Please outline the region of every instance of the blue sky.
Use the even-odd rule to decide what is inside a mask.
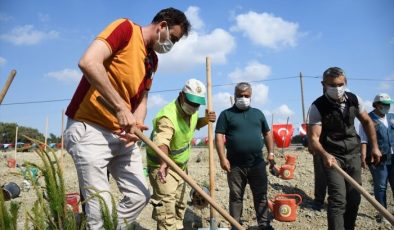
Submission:
[[[321,95],[322,89],[320,82],[323,71],[330,66],[341,66],[347,73],[349,90],[359,95],[370,109],[374,95],[383,91],[394,97],[394,0],[344,0],[322,1],[305,0],[225,1],[148,1],[103,1],[99,0],[41,1],[13,1],[1,0],[0,7],[0,85],[2,89],[10,71],[16,68],[17,74],[0,108],[0,122],[15,122],[19,125],[35,128],[44,133],[46,121],[48,117],[48,132],[60,136],[62,110],[66,109],[82,74],[76,65],[82,54],[98,33],[114,20],[121,17],[128,18],[141,25],[147,25],[160,9],[172,6],[186,12],[193,28],[189,36],[177,43],[170,53],[159,56],[159,65],[150,94],[146,124],[151,125],[151,120],[160,108],[175,98],[186,79],[195,78],[205,82],[205,57],[210,55],[212,64],[213,106],[217,114],[230,105],[230,97],[233,93],[234,83],[241,81],[253,81],[253,90],[252,106],[263,110],[270,124],[273,116],[274,123],[286,122],[287,117],[297,127],[303,121],[299,73],[304,75],[304,90],[305,114],[314,99]],[[207,129],[197,131],[196,137],[206,136]]]

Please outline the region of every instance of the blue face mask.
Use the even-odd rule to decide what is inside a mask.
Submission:
[[[381,112],[383,114],[388,114],[390,109],[390,105],[382,105],[378,108],[379,112]]]

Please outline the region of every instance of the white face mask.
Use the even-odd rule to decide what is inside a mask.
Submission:
[[[241,110],[247,110],[245,109],[249,108],[251,100],[249,99],[251,98],[241,97],[237,97],[235,103],[236,107]]]
[[[338,100],[342,98],[345,92],[345,86],[334,87],[328,86],[326,88],[326,92],[328,96],[334,100]]]
[[[161,42],[160,39],[161,32],[159,32],[159,37],[157,41],[155,43],[153,47],[154,50],[158,53],[166,53],[170,51],[173,46],[173,44],[171,40],[170,39],[170,35],[168,26],[166,26],[166,38],[164,42]]]
[[[196,112],[198,111],[199,107],[195,107],[188,104],[188,103],[185,102],[181,104],[181,107],[184,112],[188,115],[192,115]]]

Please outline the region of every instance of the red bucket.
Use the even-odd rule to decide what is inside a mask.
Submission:
[[[15,168],[16,166],[16,160],[14,158],[11,158],[7,159],[7,164],[9,168]]]
[[[286,164],[291,165],[296,165],[296,162],[297,156],[292,154],[285,154],[285,156]]]
[[[268,201],[269,208],[270,208],[274,215],[274,218],[279,221],[284,222],[291,222],[296,220],[297,216],[297,210],[298,206],[302,203],[302,197],[298,194],[280,194],[276,196],[275,197],[274,201]],[[296,200],[298,197],[298,203]]]
[[[78,204],[80,197],[79,193],[70,193],[66,194],[66,202],[67,204],[74,213],[79,213],[79,204]]]

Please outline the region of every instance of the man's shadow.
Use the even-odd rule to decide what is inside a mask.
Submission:
[[[188,207],[186,210],[184,217],[183,223],[184,225],[184,229],[195,229],[202,228],[203,226],[203,222],[201,216],[196,214],[192,209]]]
[[[313,203],[313,199],[309,196],[302,190],[298,188],[285,185],[277,184],[279,183],[273,183],[275,184],[270,184],[273,189],[279,193],[275,194],[276,195],[277,195],[281,193],[284,194],[297,194],[301,196],[302,200],[301,204],[299,206],[302,208],[306,208],[311,209],[311,207]]]
[[[134,223],[133,226],[128,230],[150,230],[148,229],[143,227],[138,223]]]

